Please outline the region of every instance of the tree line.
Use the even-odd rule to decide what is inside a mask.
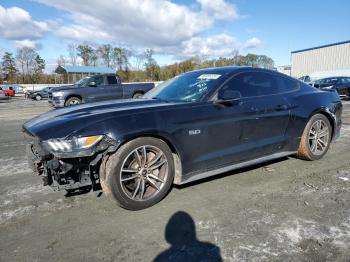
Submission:
[[[32,48],[24,47],[19,49],[18,49],[15,56],[9,52],[5,52],[1,59],[0,64],[0,82],[17,83],[40,83],[43,79],[43,71],[45,68],[45,60]]]
[[[200,57],[195,57],[189,58],[181,62],[177,62],[169,65],[160,66],[154,57],[154,51],[147,48],[144,52],[136,53],[123,47],[113,46],[109,44],[104,44],[96,46],[88,45],[77,45],[71,44],[67,46],[67,56],[60,55],[57,59],[56,64],[62,66],[69,65],[80,66],[102,66],[112,68],[121,76],[124,81],[134,82],[143,81],[163,81],[178,75],[192,70],[213,67],[234,65],[241,66],[248,66],[274,69],[274,62],[269,56],[253,54],[241,55],[235,50],[230,57],[223,57],[212,59],[207,59]],[[25,47],[17,50],[16,54],[5,52],[1,59],[0,66],[0,81],[4,80],[10,83],[52,83],[56,82],[57,75],[44,73],[45,65],[45,60],[32,48]]]

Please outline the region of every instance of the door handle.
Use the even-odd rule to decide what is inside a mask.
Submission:
[[[278,105],[275,107],[275,111],[284,111],[288,109],[288,106],[286,105]]]

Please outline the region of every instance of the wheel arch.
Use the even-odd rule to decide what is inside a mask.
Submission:
[[[324,107],[314,111],[309,117],[307,123],[311,118],[312,117],[317,114],[321,114],[325,116],[329,121],[331,125],[332,130],[331,137],[333,140],[335,128],[336,123],[335,116],[328,108]]]
[[[145,93],[145,91],[141,90],[135,90],[132,92],[132,96],[134,96],[136,94],[140,94],[144,95]]]

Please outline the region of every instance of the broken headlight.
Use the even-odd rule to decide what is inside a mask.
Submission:
[[[103,135],[94,135],[96,136],[80,137],[73,137],[69,139],[50,139],[43,142],[44,147],[57,156],[85,156],[92,155],[95,151],[95,146],[97,146],[103,138]],[[98,149],[103,149],[104,145]]]

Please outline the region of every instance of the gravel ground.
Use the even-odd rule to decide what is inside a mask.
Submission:
[[[96,192],[87,194],[65,197],[64,192],[53,192],[50,188],[42,186],[40,179],[31,173],[25,159],[25,142],[20,128],[24,121],[51,109],[46,101],[29,101],[22,98],[16,98],[0,104],[0,261],[152,261],[170,254],[174,262],[190,257],[202,258],[196,252],[205,250],[209,255],[205,257],[208,262],[219,256],[225,261],[350,261],[350,102],[344,102],[343,125],[341,136],[322,160],[313,162],[302,161],[292,157],[229,173],[185,186],[173,188],[167,197],[154,207],[142,211],[132,212],[121,209],[109,198]]]

